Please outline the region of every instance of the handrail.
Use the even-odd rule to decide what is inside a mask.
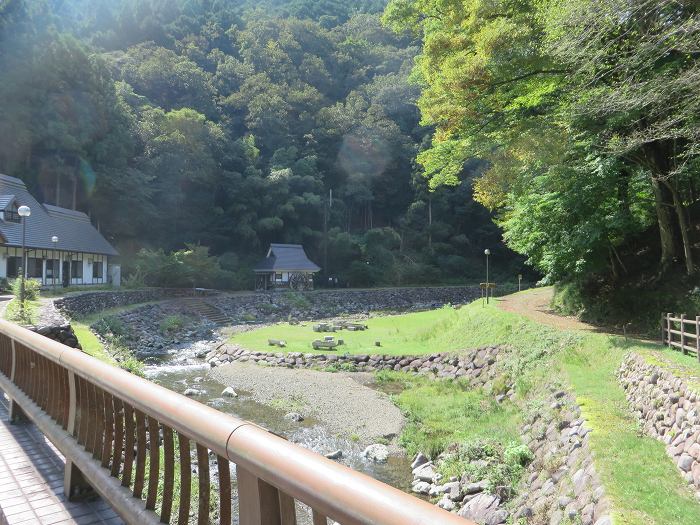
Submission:
[[[190,509],[197,503],[198,523],[209,523],[212,496],[219,499],[217,519],[220,523],[232,523],[230,462],[235,463],[238,481],[239,521],[241,525],[297,524],[294,499],[311,507],[315,524],[326,524],[328,517],[344,525],[469,525],[473,523],[274,435],[254,424],[228,415],[66,346],[0,319],[0,386],[9,394],[16,412],[21,410],[32,418],[66,455],[68,465],[72,460],[96,490],[105,496],[126,521],[144,523],[158,516],[166,523],[177,517],[179,523],[188,523]],[[195,462],[191,443],[195,445],[199,493],[198,500],[191,497],[191,464]],[[208,450],[216,454],[218,493],[210,490],[210,463]],[[173,512],[174,492],[177,488],[175,464],[181,464],[179,481],[180,503],[177,514]],[[71,491],[71,476],[67,475],[67,492]],[[83,452],[92,453],[91,465]],[[125,500],[125,489],[132,501]]]

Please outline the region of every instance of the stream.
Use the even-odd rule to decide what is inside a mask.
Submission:
[[[326,454],[340,449],[343,455],[339,462],[353,469],[405,491],[409,491],[412,478],[409,457],[390,455],[386,464],[380,464],[369,461],[362,456],[363,447],[347,437],[332,435],[318,421],[308,418],[301,422],[290,421],[284,417],[290,410],[258,403],[251,398],[250,393],[236,389],[237,397],[222,397],[221,393],[225,386],[211,377],[209,364],[199,357],[213,345],[212,341],[198,341],[191,345],[174,347],[159,357],[150,357],[146,359],[145,375],[148,379],[175,392],[182,393],[189,387],[204,391],[202,395],[191,397],[195,400],[223,412],[255,423],[301,446],[321,454]]]

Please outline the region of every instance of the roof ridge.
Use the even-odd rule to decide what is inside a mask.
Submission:
[[[22,189],[27,189],[26,185],[23,180],[0,173],[0,181],[4,182],[6,186],[9,185],[13,185]]]

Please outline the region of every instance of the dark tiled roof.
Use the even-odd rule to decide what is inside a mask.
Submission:
[[[0,195],[0,210],[4,210],[7,209],[8,205],[12,203],[15,199],[15,195]]]
[[[53,249],[52,236],[56,235],[59,239],[57,246],[59,250],[110,255],[118,255],[117,251],[97,230],[91,223],[89,217],[84,213],[46,204],[41,204],[28,192],[23,182],[19,179],[0,174],[0,208],[6,208],[14,199],[18,206],[27,205],[31,210],[31,215],[26,221],[26,246],[31,248],[46,249]],[[5,245],[14,246],[21,246],[22,238],[22,225],[18,223],[0,220],[0,234]]]
[[[316,272],[320,270],[319,266],[309,260],[302,245],[296,244],[276,244],[274,243],[270,245],[267,257],[262,260],[254,269],[255,272],[284,271],[303,271]]]

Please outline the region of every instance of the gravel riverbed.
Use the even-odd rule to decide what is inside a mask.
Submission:
[[[233,363],[211,369],[212,376],[224,385],[250,393],[255,401],[266,404],[281,404],[290,403],[290,410],[299,411],[304,417],[312,417],[320,422],[332,433],[355,439],[362,445],[368,445],[382,438],[392,441],[401,433],[404,422],[401,412],[386,395],[361,384],[348,374],[323,372],[304,369],[270,368],[248,363]]]

